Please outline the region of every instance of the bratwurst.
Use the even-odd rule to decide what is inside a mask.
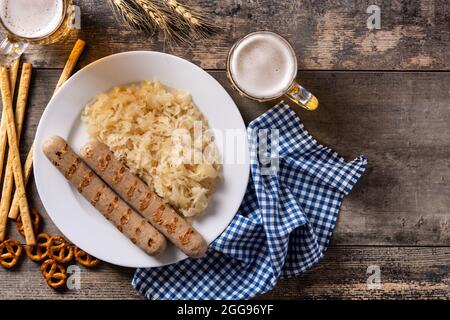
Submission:
[[[161,198],[152,191],[149,186],[136,176],[118,160],[114,156],[106,145],[98,141],[90,141],[81,150],[81,155],[85,162],[110,186],[126,201],[130,204],[157,229],[163,234],[176,246],[187,255],[194,258],[198,258],[203,256],[207,249],[207,244],[204,238],[182,217],[169,205],[164,203]]]
[[[146,253],[150,255],[157,255],[164,251],[166,247],[166,239],[158,231],[127,204],[96,175],[69,146],[65,140],[58,136],[52,136],[45,140],[43,146],[43,152],[51,162],[55,165],[68,181],[72,183],[83,196],[97,209],[135,244]]]

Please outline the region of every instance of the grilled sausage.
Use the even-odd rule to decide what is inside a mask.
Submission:
[[[92,171],[70,147],[64,139],[57,136],[46,138],[43,145],[43,152],[47,157],[59,170],[65,177],[69,181],[73,184],[82,195],[110,221],[134,243],[145,252],[150,255],[157,255],[164,251],[166,247],[166,240],[158,231],[127,204]]]
[[[133,174],[118,160],[114,156],[106,145],[97,141],[91,141],[81,148],[81,155],[85,162],[108,184],[126,201],[132,206],[156,228],[162,233],[175,245],[187,255],[194,258],[198,258],[203,256],[207,249],[207,244],[203,237],[182,217],[169,205],[165,204],[144,182]]]

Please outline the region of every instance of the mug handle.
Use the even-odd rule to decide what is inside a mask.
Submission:
[[[0,65],[2,66],[9,67],[9,65],[23,53],[28,46],[28,43],[23,41],[14,41],[6,37],[0,45]]]
[[[294,102],[307,110],[312,111],[318,108],[319,103],[317,98],[310,92],[307,90],[296,81],[295,80],[286,93],[287,98],[288,97]]]

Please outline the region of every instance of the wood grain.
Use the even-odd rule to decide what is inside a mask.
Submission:
[[[81,7],[82,17],[82,30],[64,43],[45,47],[32,45],[27,51],[27,56],[32,60],[35,67],[52,68],[61,68],[64,64],[71,47],[77,36],[85,40],[91,47],[83,60],[83,65],[110,54],[130,50],[155,50],[171,53],[187,59],[207,69],[224,69],[227,52],[233,43],[245,34],[257,30],[271,30],[284,35],[292,44],[296,51],[300,69],[371,70],[450,70],[450,3],[445,0],[402,1],[362,0],[327,1],[295,0],[277,1],[267,0],[255,1],[211,0],[183,1],[207,12],[214,23],[223,28],[222,32],[209,39],[198,41],[190,47],[185,45],[181,46],[169,43],[160,36],[154,36],[127,30],[115,21],[106,1],[80,0],[75,2]],[[368,30],[366,22],[369,16],[366,12],[367,6],[377,3],[381,9],[381,30]]]
[[[450,73],[399,72],[395,73],[349,72],[302,72],[300,76],[303,83],[317,94],[321,102],[320,110],[311,113],[295,108],[309,131],[323,143],[332,146],[349,160],[363,151],[369,160],[368,172],[344,202],[331,248],[322,262],[305,275],[294,279],[282,280],[276,288],[261,298],[300,298],[304,299],[329,298],[449,298],[449,268],[448,270],[449,247],[435,248],[427,246],[449,246],[450,235],[447,210],[450,205],[448,191],[450,151],[449,147],[450,129],[446,124],[450,118],[448,85]],[[82,271],[82,291],[57,293],[45,286],[35,265],[27,261],[11,274],[1,270],[2,289],[0,299],[34,298],[38,290],[43,298],[139,298],[130,287],[132,270],[105,266],[96,271]],[[59,75],[60,70],[37,70],[34,75],[22,149],[24,157],[33,138],[37,123]],[[261,105],[242,98],[231,89],[223,71],[210,72],[233,97],[247,122],[267,110],[271,104]],[[366,284],[366,269],[371,264],[381,265],[383,290],[368,290]],[[59,232],[43,209],[33,183],[28,191],[32,194],[31,205],[40,209],[44,217],[45,231],[55,235]],[[10,237],[21,239],[10,221]],[[387,245],[395,247],[378,247]]]
[[[304,72],[301,75],[303,83],[316,93],[321,102],[320,109],[313,113],[296,109],[310,132],[322,142],[331,146],[350,159],[362,151],[369,158],[369,170],[360,183],[344,202],[333,242],[335,246],[354,244],[363,245],[449,245],[450,233],[448,223],[447,209],[450,205],[448,194],[450,128],[446,125],[450,117],[448,84],[450,80],[450,73],[420,73]],[[366,292],[364,285],[352,282],[347,283],[355,274],[347,271],[347,265],[337,265],[328,272],[336,278],[324,278],[323,269],[318,269],[317,276],[306,276],[306,289],[301,285],[303,280],[295,279],[281,282],[280,289],[271,293],[270,297],[338,297],[342,290],[342,297],[382,297],[419,296],[421,291],[426,296],[444,296],[442,285],[429,283],[439,278],[444,266],[437,269],[432,265],[449,256],[447,249],[437,249],[438,254],[426,255],[421,252],[430,252],[431,248],[417,248],[410,263],[431,264],[420,271],[430,279],[420,280],[419,270],[416,274],[417,283],[398,285],[393,281],[387,293]],[[31,94],[21,151],[24,156],[32,142],[38,121],[59,75],[59,70],[37,70],[33,76]],[[86,276],[97,285],[91,292],[82,291],[78,294],[84,297],[118,298],[129,297],[131,272],[123,276],[121,271],[107,267],[104,271],[92,274],[86,271]],[[2,298],[32,295],[37,290],[46,290],[39,286],[40,276],[33,264],[25,264],[15,273],[9,274],[1,273],[0,277],[7,288],[19,278],[23,280],[17,289],[2,290],[0,294]],[[233,97],[247,122],[265,111],[270,106],[257,104],[240,97],[230,88],[223,72],[212,72],[213,76],[221,82]],[[41,209],[46,224],[45,231],[54,234],[59,233],[43,209],[33,183],[30,189],[32,206]],[[367,252],[364,260],[375,261],[386,253],[377,248],[364,248]],[[104,286],[114,282],[114,291],[110,293],[105,292]],[[16,231],[10,222],[10,237],[18,238]],[[408,261],[409,257],[393,255],[399,261]],[[336,253],[334,259],[338,259],[341,251],[332,251]],[[350,258],[358,265],[360,258]],[[324,262],[322,268],[333,268]],[[393,277],[397,271],[387,271]],[[443,250],[447,255],[443,257],[439,254]],[[402,249],[391,248],[394,253]],[[405,275],[403,281],[409,281]]]
[[[272,291],[263,295],[257,299],[419,299],[450,299],[450,270],[448,263],[450,256],[450,248],[410,247],[353,247],[329,247],[326,257],[314,267],[303,275],[298,277],[280,281]],[[0,270],[1,288],[0,299],[143,299],[131,288],[132,269],[126,269],[104,264],[94,270],[80,269],[80,278],[81,286],[80,290],[66,290],[58,293],[46,286],[37,265],[28,259],[23,259],[19,269],[14,271]],[[369,289],[367,285],[367,278],[373,272],[367,272],[369,266],[378,266],[380,270],[381,288]]]
[[[19,265],[19,268],[11,271],[7,271],[1,267],[0,271],[1,287],[0,299],[5,300],[30,299],[108,299],[142,299],[136,291],[132,288],[131,283],[133,269],[129,269],[121,268],[107,264],[102,264],[94,269],[87,269],[80,266],[76,270],[80,277],[80,289],[56,291],[47,286],[39,269],[39,265],[31,261],[24,255]]]
[[[449,91],[450,73],[420,73],[324,72],[301,72],[301,81],[317,95],[321,103],[320,108],[314,112],[307,112],[294,107],[313,136],[326,145],[331,146],[348,159],[363,153],[369,159],[369,168],[359,184],[344,202],[335,236],[335,245],[450,245],[450,219],[447,212],[450,205],[449,188],[450,174],[450,126]],[[58,70],[37,70],[33,76],[30,101],[21,148],[24,157],[32,142],[37,124],[59,74]],[[229,85],[224,72],[210,72],[234,98],[246,122],[267,110],[271,104],[258,104],[239,96]],[[37,193],[32,185],[31,190],[31,205],[42,209]]]
[[[331,146],[349,160],[362,153],[369,159],[369,169],[343,204],[335,235],[325,258],[310,271],[299,277],[280,281],[275,289],[259,298],[302,299],[450,299],[450,219],[448,215],[450,204],[450,108],[450,72],[450,56],[450,3],[444,0],[384,1],[373,0],[314,1],[308,0],[262,1],[184,1],[209,12],[216,23],[225,29],[222,33],[189,47],[166,43],[164,39],[128,31],[116,23],[104,1],[85,0],[77,1],[82,10],[82,31],[60,44],[45,47],[31,46],[25,56],[38,68],[33,76],[20,153],[24,158],[33,140],[37,125],[76,37],[87,40],[88,48],[81,58],[82,66],[110,54],[130,50],[155,50],[176,54],[208,69],[233,97],[246,123],[266,111],[274,102],[259,104],[241,97],[231,89],[223,71],[228,48],[239,38],[249,32],[262,29],[275,31],[285,35],[295,48],[299,62],[299,80],[320,99],[320,108],[314,112],[307,112],[294,106],[309,132],[322,143]],[[131,287],[132,270],[104,264],[96,270],[81,269],[81,290],[56,292],[46,286],[36,265],[25,258],[16,271],[0,270],[0,299],[142,299]],[[29,187],[30,205],[41,210],[45,222],[44,231],[54,234],[60,233],[43,209],[33,182]],[[366,25],[368,4],[378,4],[381,8],[381,30],[368,31]],[[379,266],[381,271],[381,289],[367,289],[367,268],[372,265]],[[10,238],[22,239],[10,221],[8,231]]]
[[[326,257],[308,272],[299,277],[285,280],[280,280],[277,286],[270,292],[259,298],[263,299],[384,299],[443,299],[448,300],[450,296],[450,269],[448,263],[450,256],[450,248],[406,247],[331,247],[327,253]],[[380,273],[380,288],[368,288],[367,283],[368,276],[374,273],[372,268],[368,270],[369,266],[374,267],[379,267]]]

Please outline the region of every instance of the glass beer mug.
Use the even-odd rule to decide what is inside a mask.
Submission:
[[[50,44],[58,42],[64,39],[72,29],[80,29],[80,14],[79,7],[72,4],[72,0],[0,0],[0,23],[6,31],[7,35],[0,46],[0,65],[8,65],[22,54],[29,44]]]
[[[229,52],[227,62],[227,75],[232,85],[241,95],[254,100],[262,102],[277,99],[283,96],[287,96],[291,100],[302,107],[308,110],[315,110],[319,104],[318,100],[315,96],[302,86],[296,81],[297,73],[297,60],[294,50],[287,40],[275,33],[266,31],[260,31],[251,33],[236,42]]]

